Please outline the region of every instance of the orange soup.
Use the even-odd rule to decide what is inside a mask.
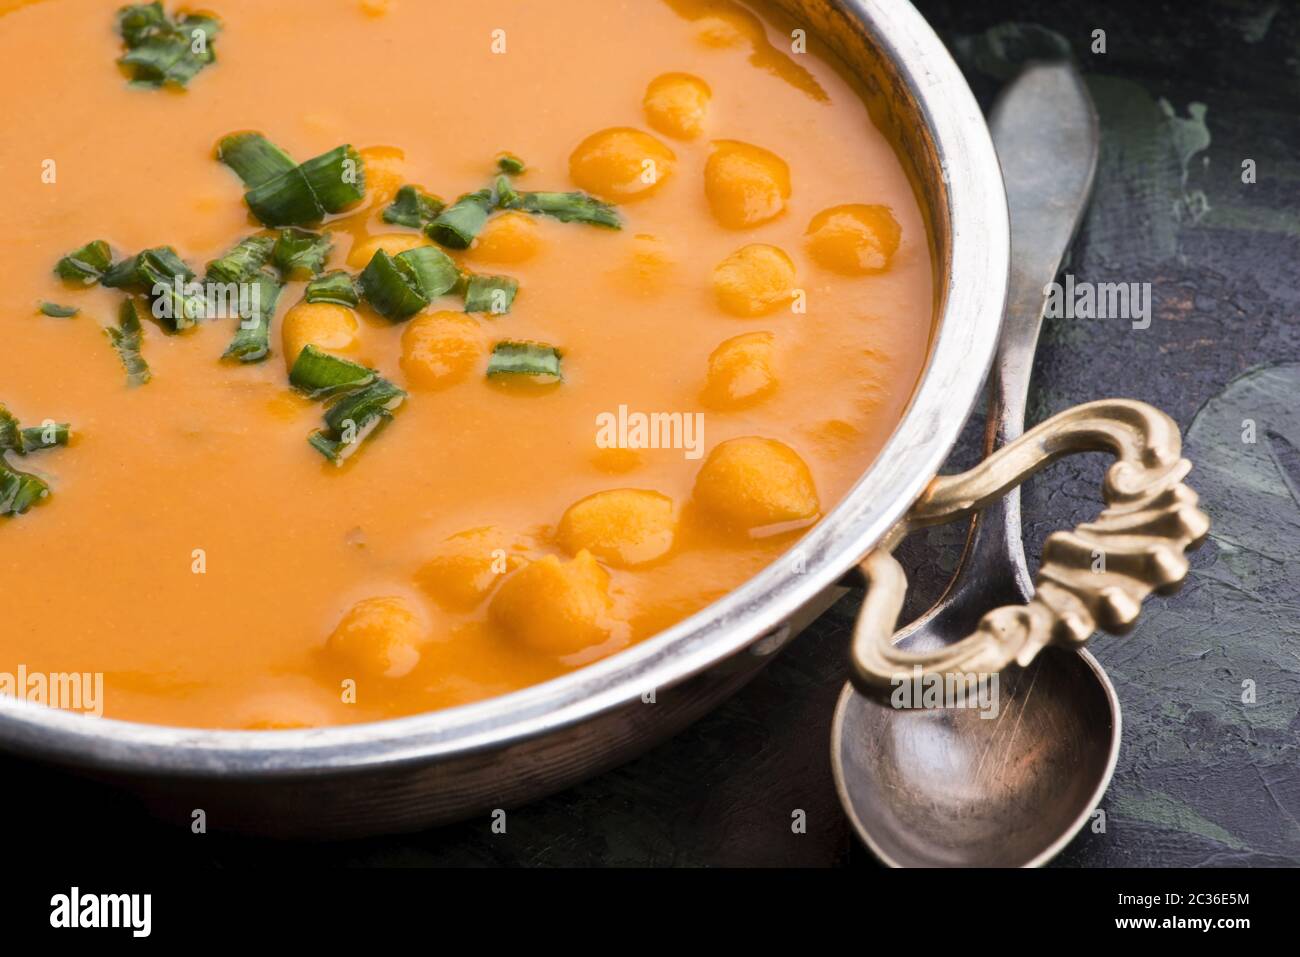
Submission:
[[[721,0],[274,0],[212,0],[213,25],[168,6],[119,25],[117,2],[0,2],[0,83],[8,92],[0,161],[8,189],[0,213],[0,571],[8,599],[0,624],[0,674],[102,674],[104,715],[170,725],[263,729],[369,721],[463,704],[553,678],[624,649],[705,607],[788,549],[862,475],[898,421],[923,368],[932,325],[932,266],[923,217],[902,165],[845,75],[772,10]],[[218,284],[243,296],[230,309],[211,309]]]

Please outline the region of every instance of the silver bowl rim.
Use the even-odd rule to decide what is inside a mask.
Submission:
[[[947,288],[929,361],[902,420],[876,460],[838,506],[777,561],[713,604],[652,638],[578,671],[516,692],[462,706],[397,719],[299,730],[253,731],[168,727],[74,714],[0,695],[0,748],[55,763],[124,774],[261,779],[307,777],[432,762],[505,747],[588,719],[698,674],[770,634],[837,581],[894,526],[940,468],[980,394],[994,352],[1005,303],[1009,260],[1009,223],[1000,167],[979,105],[942,42],[908,0],[835,0],[836,7],[865,26],[875,44],[893,61],[935,143],[948,196],[948,256],[942,280]],[[792,574],[788,562],[798,551],[803,573]]]

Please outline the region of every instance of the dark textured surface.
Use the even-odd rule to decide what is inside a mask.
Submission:
[[[1125,320],[1048,320],[1036,367],[1030,415],[1036,421],[1079,401],[1117,394],[1153,402],[1183,424],[1196,487],[1216,526],[1182,595],[1151,601],[1134,635],[1096,640],[1096,652],[1115,680],[1125,715],[1123,747],[1113,785],[1104,800],[1106,833],[1084,832],[1058,860],[1065,865],[1300,864],[1300,534],[1300,91],[1300,5],[1259,0],[1098,4],[1077,0],[921,0],[921,9],[950,42],[985,105],[1023,57],[1071,49],[1087,74],[1101,115],[1104,141],[1095,203],[1069,267],[1080,281],[1152,282],[1153,322],[1141,331]],[[857,596],[850,596],[818,622],[737,698],[678,738],[632,764],[557,797],[509,813],[507,834],[493,834],[487,819],[419,835],[328,845],[279,844],[165,830],[142,816],[128,797],[12,762],[2,762],[10,821],[24,820],[27,837],[9,835],[10,848],[68,846],[129,860],[208,864],[874,865],[854,842],[838,808],[827,759],[829,726]],[[1024,511],[1032,553],[1048,532],[1094,515],[1104,460],[1091,457],[1060,464],[1026,486]],[[956,560],[963,531],[944,527],[906,543],[900,553],[917,585],[914,604],[932,596]],[[1258,183],[1243,184],[1240,169],[1247,158],[1257,162]],[[1096,29],[1106,30],[1106,54],[1089,50]],[[1257,442],[1243,442],[1244,420],[1253,421]],[[952,467],[972,461],[970,437]],[[797,811],[806,814],[806,834],[791,829]],[[1254,683],[1254,704],[1241,700],[1246,682]]]

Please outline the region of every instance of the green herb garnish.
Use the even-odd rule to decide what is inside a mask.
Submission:
[[[314,345],[308,343],[299,354],[290,373],[290,382],[293,387],[313,399],[323,399],[345,392],[366,387],[378,380],[378,373],[359,364],[323,351]]]
[[[96,240],[62,257],[55,266],[54,273],[67,282],[92,285],[99,281],[111,266],[111,250],[108,244],[102,240]]]
[[[332,249],[332,241],[328,236],[296,228],[288,228],[281,231],[275,242],[271,259],[285,280],[304,280],[320,274]]]
[[[504,341],[496,344],[490,357],[487,372],[488,377],[508,375],[522,375],[562,381],[561,352],[554,347],[544,343],[521,341]]]
[[[315,278],[308,283],[305,290],[305,300],[310,303],[317,302],[329,302],[355,308],[359,305],[360,298],[352,277],[343,270],[335,270]]]
[[[336,465],[342,465],[360,446],[364,441],[392,420],[394,411],[403,403],[407,394],[389,381],[379,378],[367,387],[340,397],[325,412],[325,428],[312,433],[308,442]]]
[[[498,155],[497,160],[497,167],[502,172],[511,175],[519,175],[525,172],[526,167],[524,161],[518,157],[510,153],[506,152]]]
[[[262,134],[255,132],[240,132],[223,137],[217,147],[216,158],[234,171],[249,189],[272,181],[296,168],[296,164],[288,153],[266,139]]]
[[[245,282],[257,275],[270,258],[277,241],[273,237],[263,236],[250,236],[240,242],[221,257],[208,263],[206,267],[206,278],[208,282],[227,283]]]
[[[70,437],[70,427],[66,424],[47,420],[41,426],[22,428],[17,419],[0,403],[0,515],[22,514],[38,501],[49,495],[49,485],[39,477],[14,468],[4,457],[4,453],[11,452],[23,456],[36,451],[67,445]]]
[[[441,199],[425,192],[415,185],[404,185],[397,192],[393,201],[384,211],[382,215],[384,222],[421,230],[444,210],[445,204]]]
[[[392,256],[381,249],[377,251],[359,277],[359,284],[366,298],[377,312],[394,321],[407,319],[429,305],[433,299],[454,289],[460,281],[460,274],[454,262],[441,250],[431,246],[417,248]]]
[[[270,143],[260,133],[244,132],[225,136],[218,144],[216,156],[239,176],[247,188],[245,199],[251,211],[264,224],[275,227],[313,225],[320,222],[327,213],[338,213],[364,198],[364,162],[352,145],[343,145],[296,166],[286,152]]]
[[[342,465],[366,439],[392,419],[392,414],[406,398],[406,393],[373,370],[351,361],[325,352],[308,343],[297,358],[290,373],[290,385],[314,400],[330,400],[324,418],[324,427],[309,435],[309,443],[336,465]]]
[[[582,192],[523,192],[518,194],[519,200],[517,208],[529,213],[546,215],[564,222],[578,222],[621,230],[621,219],[615,207]]]
[[[116,264],[103,276],[102,283],[106,286],[145,294],[149,299],[152,313],[168,332],[175,333],[192,327],[207,314],[207,300],[201,288],[196,288],[195,274],[169,245],[149,249]]]
[[[0,453],[11,451],[19,455],[26,455],[32,452],[67,445],[70,438],[70,426],[66,423],[58,423],[48,419],[40,426],[23,428],[16,417],[12,415],[4,405],[0,402]]]
[[[234,337],[221,358],[235,359],[242,363],[260,362],[270,354],[270,324],[282,286],[273,275],[263,269],[250,282],[250,295],[247,302],[241,301],[239,323]]]
[[[341,465],[371,434],[391,420],[392,414],[406,398],[406,393],[374,371],[349,360],[334,356],[308,344],[295,361],[290,377],[291,386],[313,399],[331,399],[324,417],[324,428],[313,432],[309,438],[310,444],[337,465]]]
[[[476,275],[468,277],[465,289],[465,312],[486,312],[495,315],[502,315],[509,312],[518,289],[518,281],[510,277]]]
[[[49,496],[50,490],[46,482],[38,477],[14,468],[0,455],[0,515],[20,515],[29,510],[32,505]]]
[[[455,249],[467,249],[486,223],[489,216],[498,204],[493,189],[483,189],[459,197],[453,205],[443,210],[425,229],[426,234],[441,245]]]
[[[196,14],[183,14],[174,19],[168,17],[159,2],[144,4],[134,4],[121,8],[117,15],[117,28],[128,51],[117,62],[130,72],[132,83],[158,88],[168,83],[183,88],[200,70],[215,61],[213,40],[221,27],[220,22],[212,17]]]
[[[57,318],[70,318],[77,315],[79,311],[78,307],[66,306],[60,304],[44,301],[38,302],[38,311],[47,316]]]
[[[498,209],[513,209],[518,207],[521,201],[521,194],[514,187],[509,177],[503,174],[497,177],[493,188]]]
[[[145,384],[151,380],[150,369],[141,354],[142,338],[142,329],[133,299],[126,298],[119,309],[118,325],[104,330],[117,353],[127,373],[128,386],[133,387]]]

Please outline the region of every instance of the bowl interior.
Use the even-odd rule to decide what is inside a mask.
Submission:
[[[501,697],[451,709],[381,722],[304,730],[253,732],[162,727],[69,714],[0,696],[0,747],[62,763],[122,772],[255,778],[331,773],[430,761],[508,746],[581,723],[640,699],[647,688],[667,689],[714,666],[779,630],[822,596],[894,526],[944,462],[979,394],[994,351],[1006,296],[1009,230],[1000,170],[980,108],[941,41],[906,0],[779,0],[777,6],[829,46],[858,84],[877,124],[895,141],[928,215],[936,274],[936,320],[927,367],[904,416],[879,457],[838,506],[796,544],[799,573],[781,559],[709,607],[633,648],[563,677]]]

